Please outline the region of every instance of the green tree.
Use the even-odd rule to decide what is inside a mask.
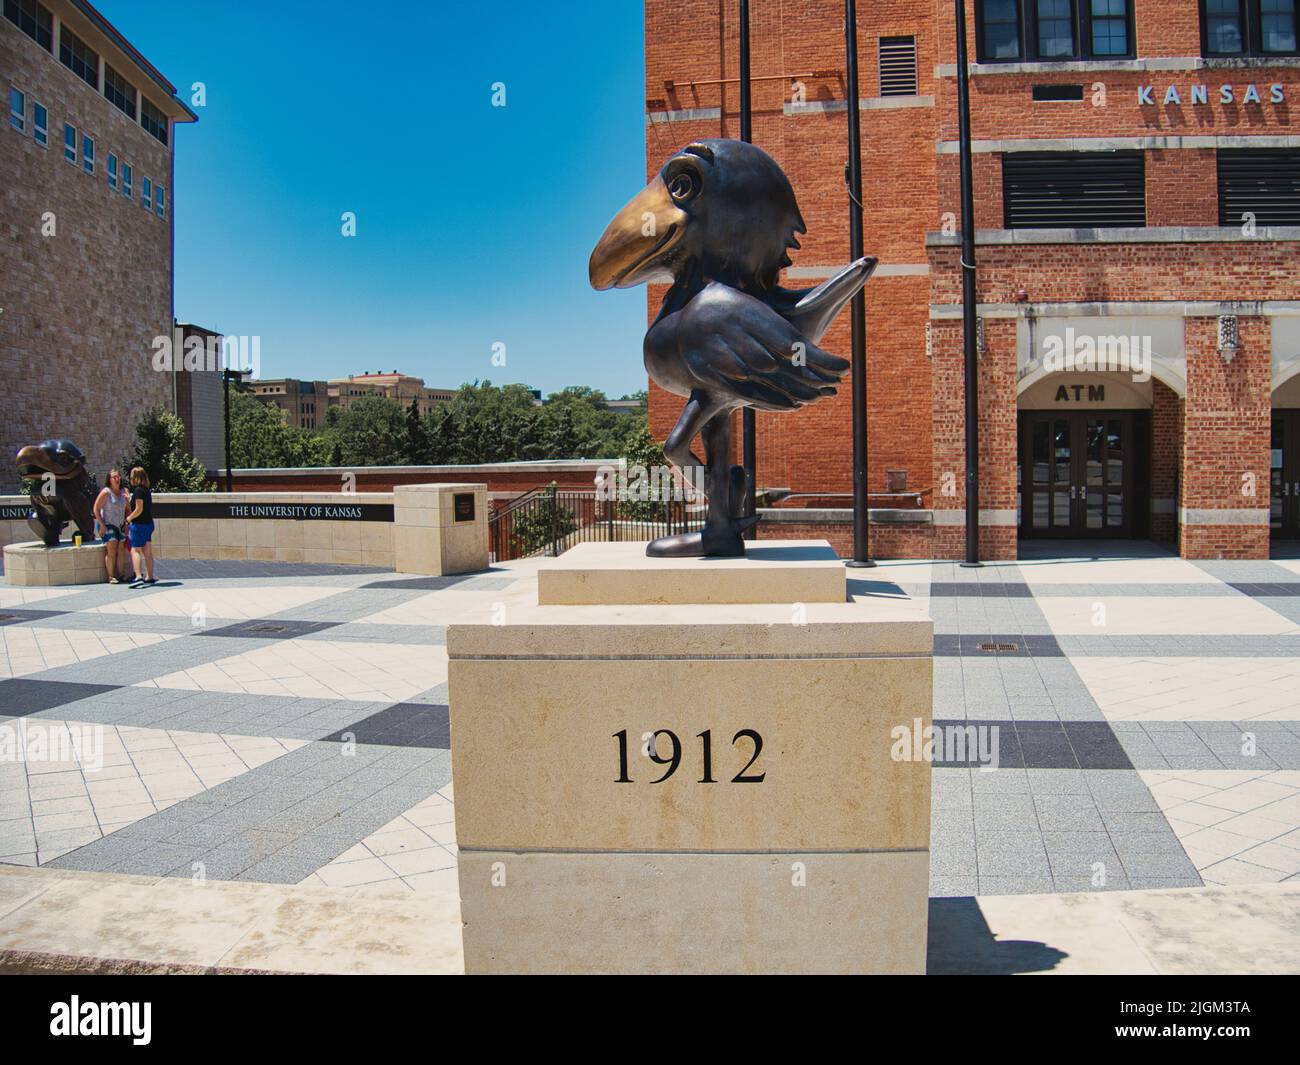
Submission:
[[[125,473],[137,465],[146,469],[153,490],[161,492],[201,492],[213,490],[204,467],[184,450],[184,424],[178,416],[162,408],[154,408],[147,412],[135,428],[136,440],[132,454],[122,460],[120,466]]]
[[[385,466],[407,464],[407,426],[403,408],[384,397],[373,394],[357,398],[347,408],[333,407],[327,411],[327,424],[323,434],[333,447],[337,446],[343,466]]]
[[[230,397],[231,429],[231,460],[235,468],[296,468],[327,465],[329,461],[329,449],[326,442],[319,434],[286,424],[280,410],[272,404],[264,402],[241,390],[232,390]]]
[[[424,426],[429,445],[429,463],[433,465],[455,464],[458,460],[459,448],[459,434],[451,404],[444,403],[438,405],[424,417]]]
[[[629,436],[622,453],[629,476],[638,468],[646,473],[669,465],[662,446],[653,439],[646,424],[641,422]],[[654,521],[665,521],[667,508],[663,500],[645,500],[623,499],[618,502],[619,516],[635,520]]]
[[[412,398],[406,413],[406,445],[407,461],[413,465],[424,465],[430,463],[430,439],[420,412],[417,398]]]
[[[572,405],[568,403],[560,405],[549,425],[544,438],[548,458],[562,459],[580,457],[578,421]]]

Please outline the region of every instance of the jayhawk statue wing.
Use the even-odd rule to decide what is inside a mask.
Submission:
[[[748,405],[765,410],[792,410],[835,393],[837,383],[850,366],[849,362],[818,347],[766,303],[726,285],[714,282],[701,291],[682,311],[676,336],[681,352],[692,373],[705,389],[741,399]]]

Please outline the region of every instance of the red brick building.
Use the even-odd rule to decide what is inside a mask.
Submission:
[[[1290,108],[1300,105],[1296,2],[1287,0],[967,0],[979,298],[981,542],[985,558],[1014,558],[1023,537],[1148,538],[1175,542],[1185,558],[1267,558],[1271,542],[1300,536],[1300,140]],[[873,554],[959,558],[964,537],[964,449],[957,96],[953,4],[896,0],[858,6],[866,251],[882,263],[867,287],[870,491],[882,494],[903,470],[919,512],[898,514],[899,498],[872,497],[890,522],[872,526]],[[843,5],[836,0],[750,0],[753,139],[779,162],[792,180],[808,230],[785,283],[811,285],[848,261]],[[647,170],[696,138],[739,135],[737,4],[726,0],[646,0]],[[850,389],[796,414],[758,414],[758,485],[796,492],[788,504],[813,506],[804,521],[764,521],[764,535],[818,534],[848,546],[844,495],[851,491]],[[651,386],[651,425],[661,439],[675,422],[682,401]],[[822,342],[830,351],[849,354],[847,312]],[[652,318],[664,293],[653,285],[648,298]]]

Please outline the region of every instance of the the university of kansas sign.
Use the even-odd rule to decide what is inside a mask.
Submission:
[[[154,517],[178,519],[210,519],[263,520],[391,522],[394,518],[393,506],[389,504],[346,504],[332,503],[310,504],[286,503],[182,502],[165,502],[155,501],[153,507]]]
[[[1176,105],[1209,106],[1212,86],[1204,84],[1192,85],[1182,89],[1172,84],[1165,88],[1162,95],[1156,85],[1144,85],[1137,87],[1139,106]],[[1215,102],[1222,105],[1240,104],[1245,105],[1265,103],[1278,104],[1285,102],[1285,90],[1283,84],[1270,84],[1262,88],[1252,83],[1244,86],[1225,84],[1218,86],[1215,95]]]

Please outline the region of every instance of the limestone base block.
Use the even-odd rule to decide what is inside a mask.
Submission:
[[[466,974],[681,974],[922,974],[926,969],[929,857],[925,851],[759,854],[557,853],[462,850],[458,851]]]
[[[394,522],[392,532],[393,565],[397,572],[439,576],[480,571],[489,568],[488,528],[489,508],[486,483],[436,484],[400,485],[394,487]]]
[[[106,545],[100,542],[75,545],[71,542],[62,542],[55,547],[47,547],[42,541],[32,541],[4,546],[4,566],[6,583],[15,586],[57,586],[108,583],[108,575],[105,568]]]
[[[663,584],[688,599],[678,603],[629,603],[606,576],[628,572],[650,592],[660,562],[627,552],[638,545],[598,543],[567,573],[597,573],[613,603],[561,605],[503,600],[492,619],[450,624],[447,631],[449,701],[467,971],[491,972],[924,972],[930,830],[930,762],[902,756],[895,740],[931,720],[933,623],[916,604],[892,597],[844,597],[842,563],[833,560],[841,591],[834,601],[751,603],[697,602],[695,586],[739,590],[746,560],[693,560],[693,584]],[[552,568],[563,569],[565,555],[539,569],[539,588]],[[806,579],[795,567],[786,588]]]
[[[745,557],[725,559],[699,558],[647,558],[645,542],[610,543],[596,542],[578,544],[538,571],[538,601],[540,605],[662,604],[714,603],[719,604],[843,603],[846,598],[846,568],[827,541],[769,541],[747,544]]]

